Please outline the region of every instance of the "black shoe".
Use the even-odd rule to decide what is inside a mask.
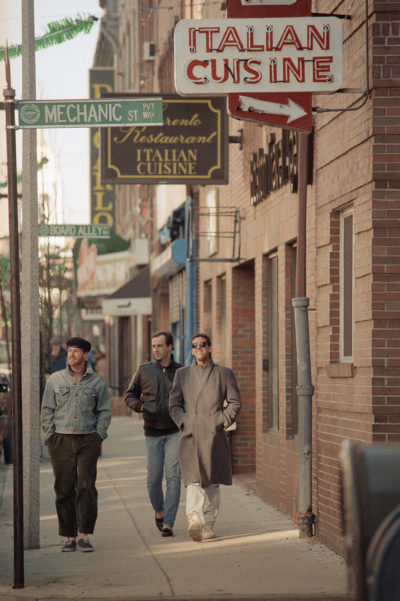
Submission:
[[[71,552],[76,551],[77,545],[75,540],[73,539],[68,539],[65,543],[61,550],[63,551],[61,552]]]
[[[86,552],[91,552],[94,550],[93,547],[86,536],[78,539],[77,547],[79,551]]]
[[[169,537],[173,536],[173,532],[172,529],[164,527],[161,531],[161,536],[164,537]]]
[[[155,517],[155,522],[157,527],[161,532],[163,529],[163,527],[164,517],[159,518]]]

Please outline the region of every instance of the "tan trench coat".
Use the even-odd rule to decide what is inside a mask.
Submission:
[[[203,487],[213,484],[232,485],[232,472],[230,451],[228,437],[225,429],[234,422],[241,408],[240,394],[234,373],[230,368],[210,362],[204,369],[194,364],[177,370],[170,395],[169,405],[171,417],[180,429],[179,446],[179,457],[183,481],[185,485],[198,482]]]

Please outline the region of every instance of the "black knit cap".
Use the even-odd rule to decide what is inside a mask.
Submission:
[[[78,337],[72,337],[66,342],[66,346],[69,347],[75,347],[79,348],[85,352],[90,352],[91,348],[91,343],[88,341],[82,338]]]

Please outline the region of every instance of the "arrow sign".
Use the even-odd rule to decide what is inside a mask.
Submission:
[[[283,128],[290,130],[303,131],[307,132],[312,131],[312,94],[307,92],[303,93],[274,93],[243,95],[245,94],[228,94],[228,111],[231,116],[240,120],[245,120]]]
[[[286,116],[288,117],[287,124],[308,114],[304,109],[289,98],[287,104],[272,102],[249,97],[239,95],[239,99],[241,103],[241,110],[246,111]]]

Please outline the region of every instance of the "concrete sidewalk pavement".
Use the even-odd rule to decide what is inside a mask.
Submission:
[[[346,568],[343,558],[313,540],[298,538],[298,531],[294,523],[242,486],[221,487],[221,509],[216,526],[217,539],[195,543],[188,537],[184,507],[185,491],[183,486],[180,507],[174,529],[174,537],[162,538],[154,523],[154,514],[147,496],[145,444],[140,417],[113,417],[99,464],[97,486],[99,493],[99,514],[95,534],[90,538],[95,548],[95,553],[62,553],[54,502],[52,465],[46,460],[42,460],[40,478],[40,518],[41,548],[24,552],[25,589],[13,589],[14,565],[12,514],[12,466],[0,466],[6,473],[2,503],[0,507],[0,599],[4,601],[29,600],[72,600],[77,599],[115,601],[162,599],[240,599],[342,601],[346,599]]]

